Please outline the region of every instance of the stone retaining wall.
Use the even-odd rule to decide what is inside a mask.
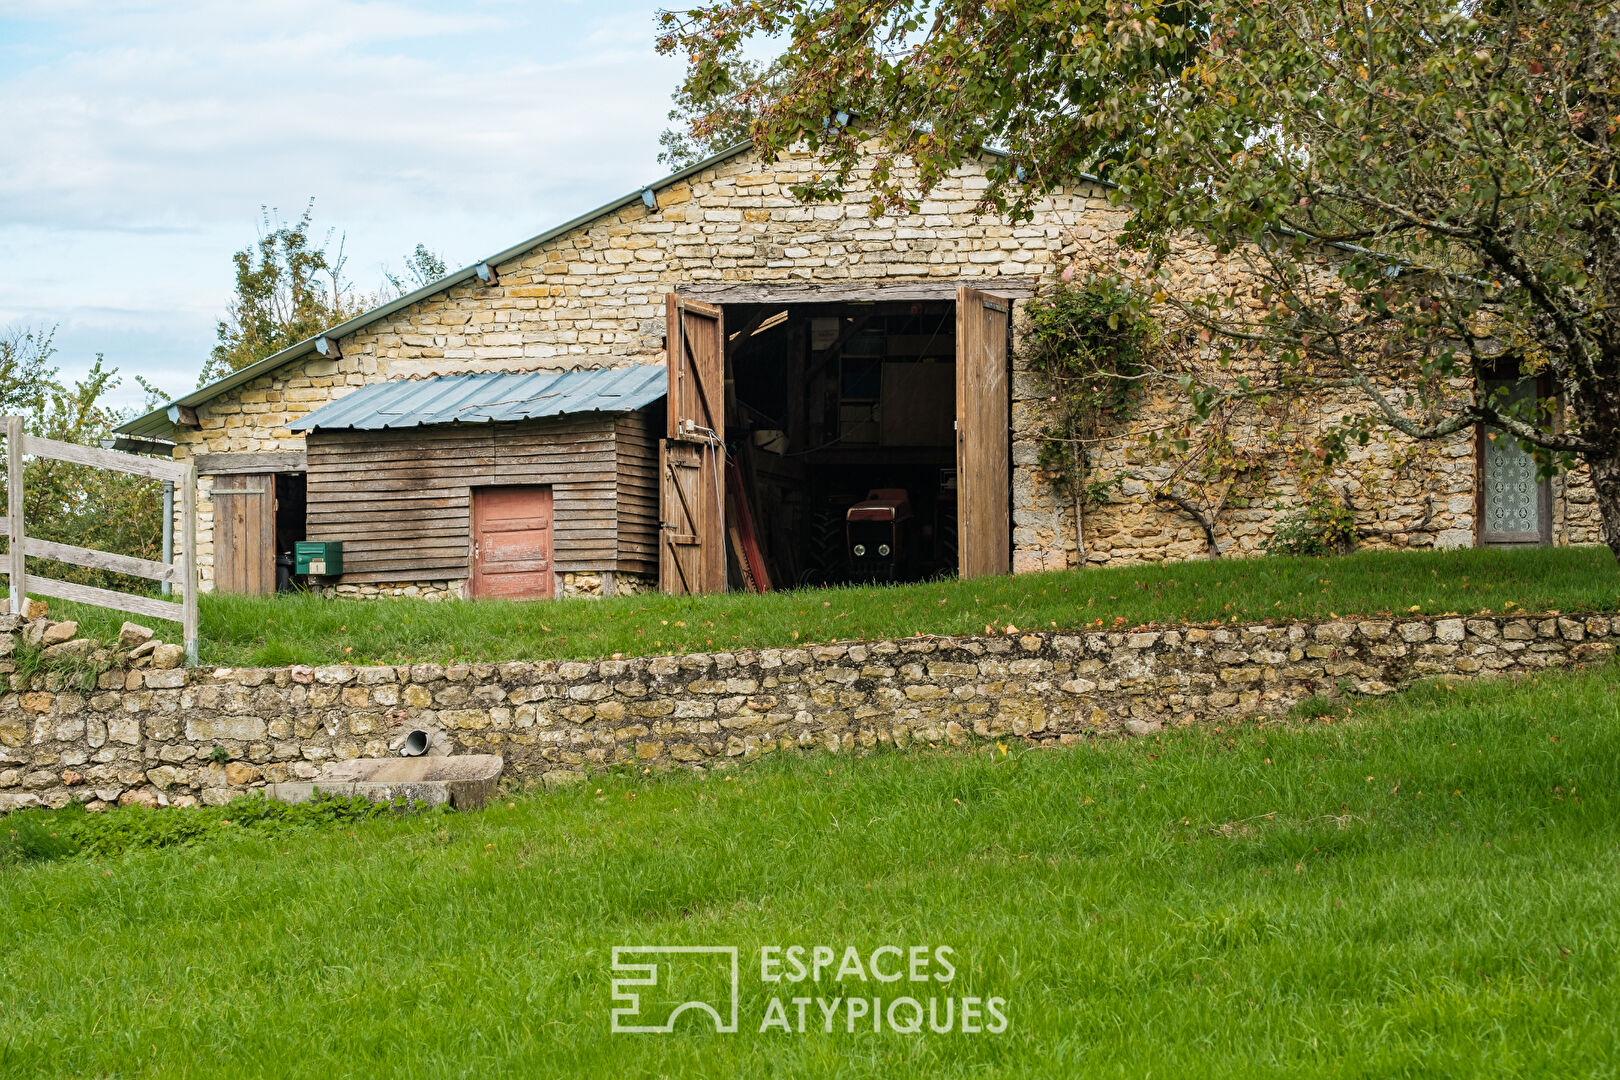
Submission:
[[[345,583],[320,585],[314,590],[327,598],[343,599],[415,598],[436,601],[467,599],[467,579],[448,579],[349,584]],[[619,571],[579,571],[556,574],[554,583],[556,597],[597,597],[607,595],[629,595],[657,591],[656,575]]]
[[[101,672],[12,674],[12,690],[0,702],[0,809],[69,803],[218,804],[263,783],[311,778],[324,760],[391,754],[413,729],[426,729],[444,750],[504,754],[509,776],[554,780],[607,766],[707,768],[799,746],[844,752],[877,746],[1010,737],[1066,743],[1105,733],[1148,734],[1164,726],[1281,712],[1308,695],[1386,694],[1422,676],[1522,673],[1610,657],[1620,628],[1616,615],[1418,618],[1274,625],[1029,633],[967,638],[929,638],[605,661],[256,669],[111,668]]]

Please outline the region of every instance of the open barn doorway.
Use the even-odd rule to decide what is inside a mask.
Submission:
[[[727,416],[733,455],[765,564],[782,585],[826,585],[872,581],[915,581],[958,573],[955,437],[955,303],[919,302],[777,306],[761,304],[729,306]]]
[[[815,300],[756,297],[719,304],[673,295],[669,299],[669,422],[661,457],[662,581],[665,592],[681,593],[872,582],[899,582],[1008,572],[1010,560],[1009,300],[967,287],[915,298]]]

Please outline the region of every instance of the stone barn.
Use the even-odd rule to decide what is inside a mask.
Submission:
[[[1097,473],[1130,476],[1082,512],[1039,467],[1045,391],[1020,360],[1023,309],[1044,278],[1111,253],[1124,216],[1101,183],[1044,197],[1030,221],[1014,223],[981,213],[982,166],[960,169],[912,213],[870,216],[868,193],[857,184],[840,203],[803,205],[789,191],[817,168],[808,154],[766,163],[746,143],[651,184],[289,348],[124,425],[124,438],[167,441],[199,467],[199,568],[206,589],[267,592],[274,583],[262,570],[303,538],[344,542],[343,575],[316,585],[346,595],[558,595],[652,587],[684,593],[849,580],[853,563],[850,509],[887,521],[891,578],[987,574],[1262,552],[1277,523],[1303,496],[1298,478],[1262,462],[1249,472],[1245,497],[1193,503],[1164,497],[1165,464],[1144,463],[1137,446],[1105,440],[1095,451]],[[1545,483],[1511,442],[1473,431],[1434,446],[1377,440],[1333,478],[1368,545],[1424,547],[1598,542],[1598,523],[1583,472]],[[551,542],[548,567],[494,580],[478,566],[491,532],[545,519],[526,536]],[[561,401],[609,379],[640,387],[633,407],[558,408],[536,389],[557,378]],[[1211,252],[1188,249],[1184,272],[1211,280],[1231,269]],[[1175,402],[1145,405],[1173,417]],[[1207,355],[1190,341],[1188,363]]]

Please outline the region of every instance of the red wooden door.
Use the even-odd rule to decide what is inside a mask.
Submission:
[[[553,551],[553,492],[549,486],[509,486],[472,489],[473,520],[471,593],[476,598],[537,599],[554,596]]]

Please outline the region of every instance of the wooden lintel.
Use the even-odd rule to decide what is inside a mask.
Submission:
[[[787,282],[695,283],[682,286],[678,291],[681,297],[718,304],[778,304],[931,301],[956,301],[958,286],[967,285],[999,297],[1022,298],[1034,295],[1038,279],[1028,276],[908,280],[876,280],[818,283]]]
[[[206,453],[197,455],[194,459],[199,475],[216,475],[305,472],[307,468],[307,456],[305,451]]]

